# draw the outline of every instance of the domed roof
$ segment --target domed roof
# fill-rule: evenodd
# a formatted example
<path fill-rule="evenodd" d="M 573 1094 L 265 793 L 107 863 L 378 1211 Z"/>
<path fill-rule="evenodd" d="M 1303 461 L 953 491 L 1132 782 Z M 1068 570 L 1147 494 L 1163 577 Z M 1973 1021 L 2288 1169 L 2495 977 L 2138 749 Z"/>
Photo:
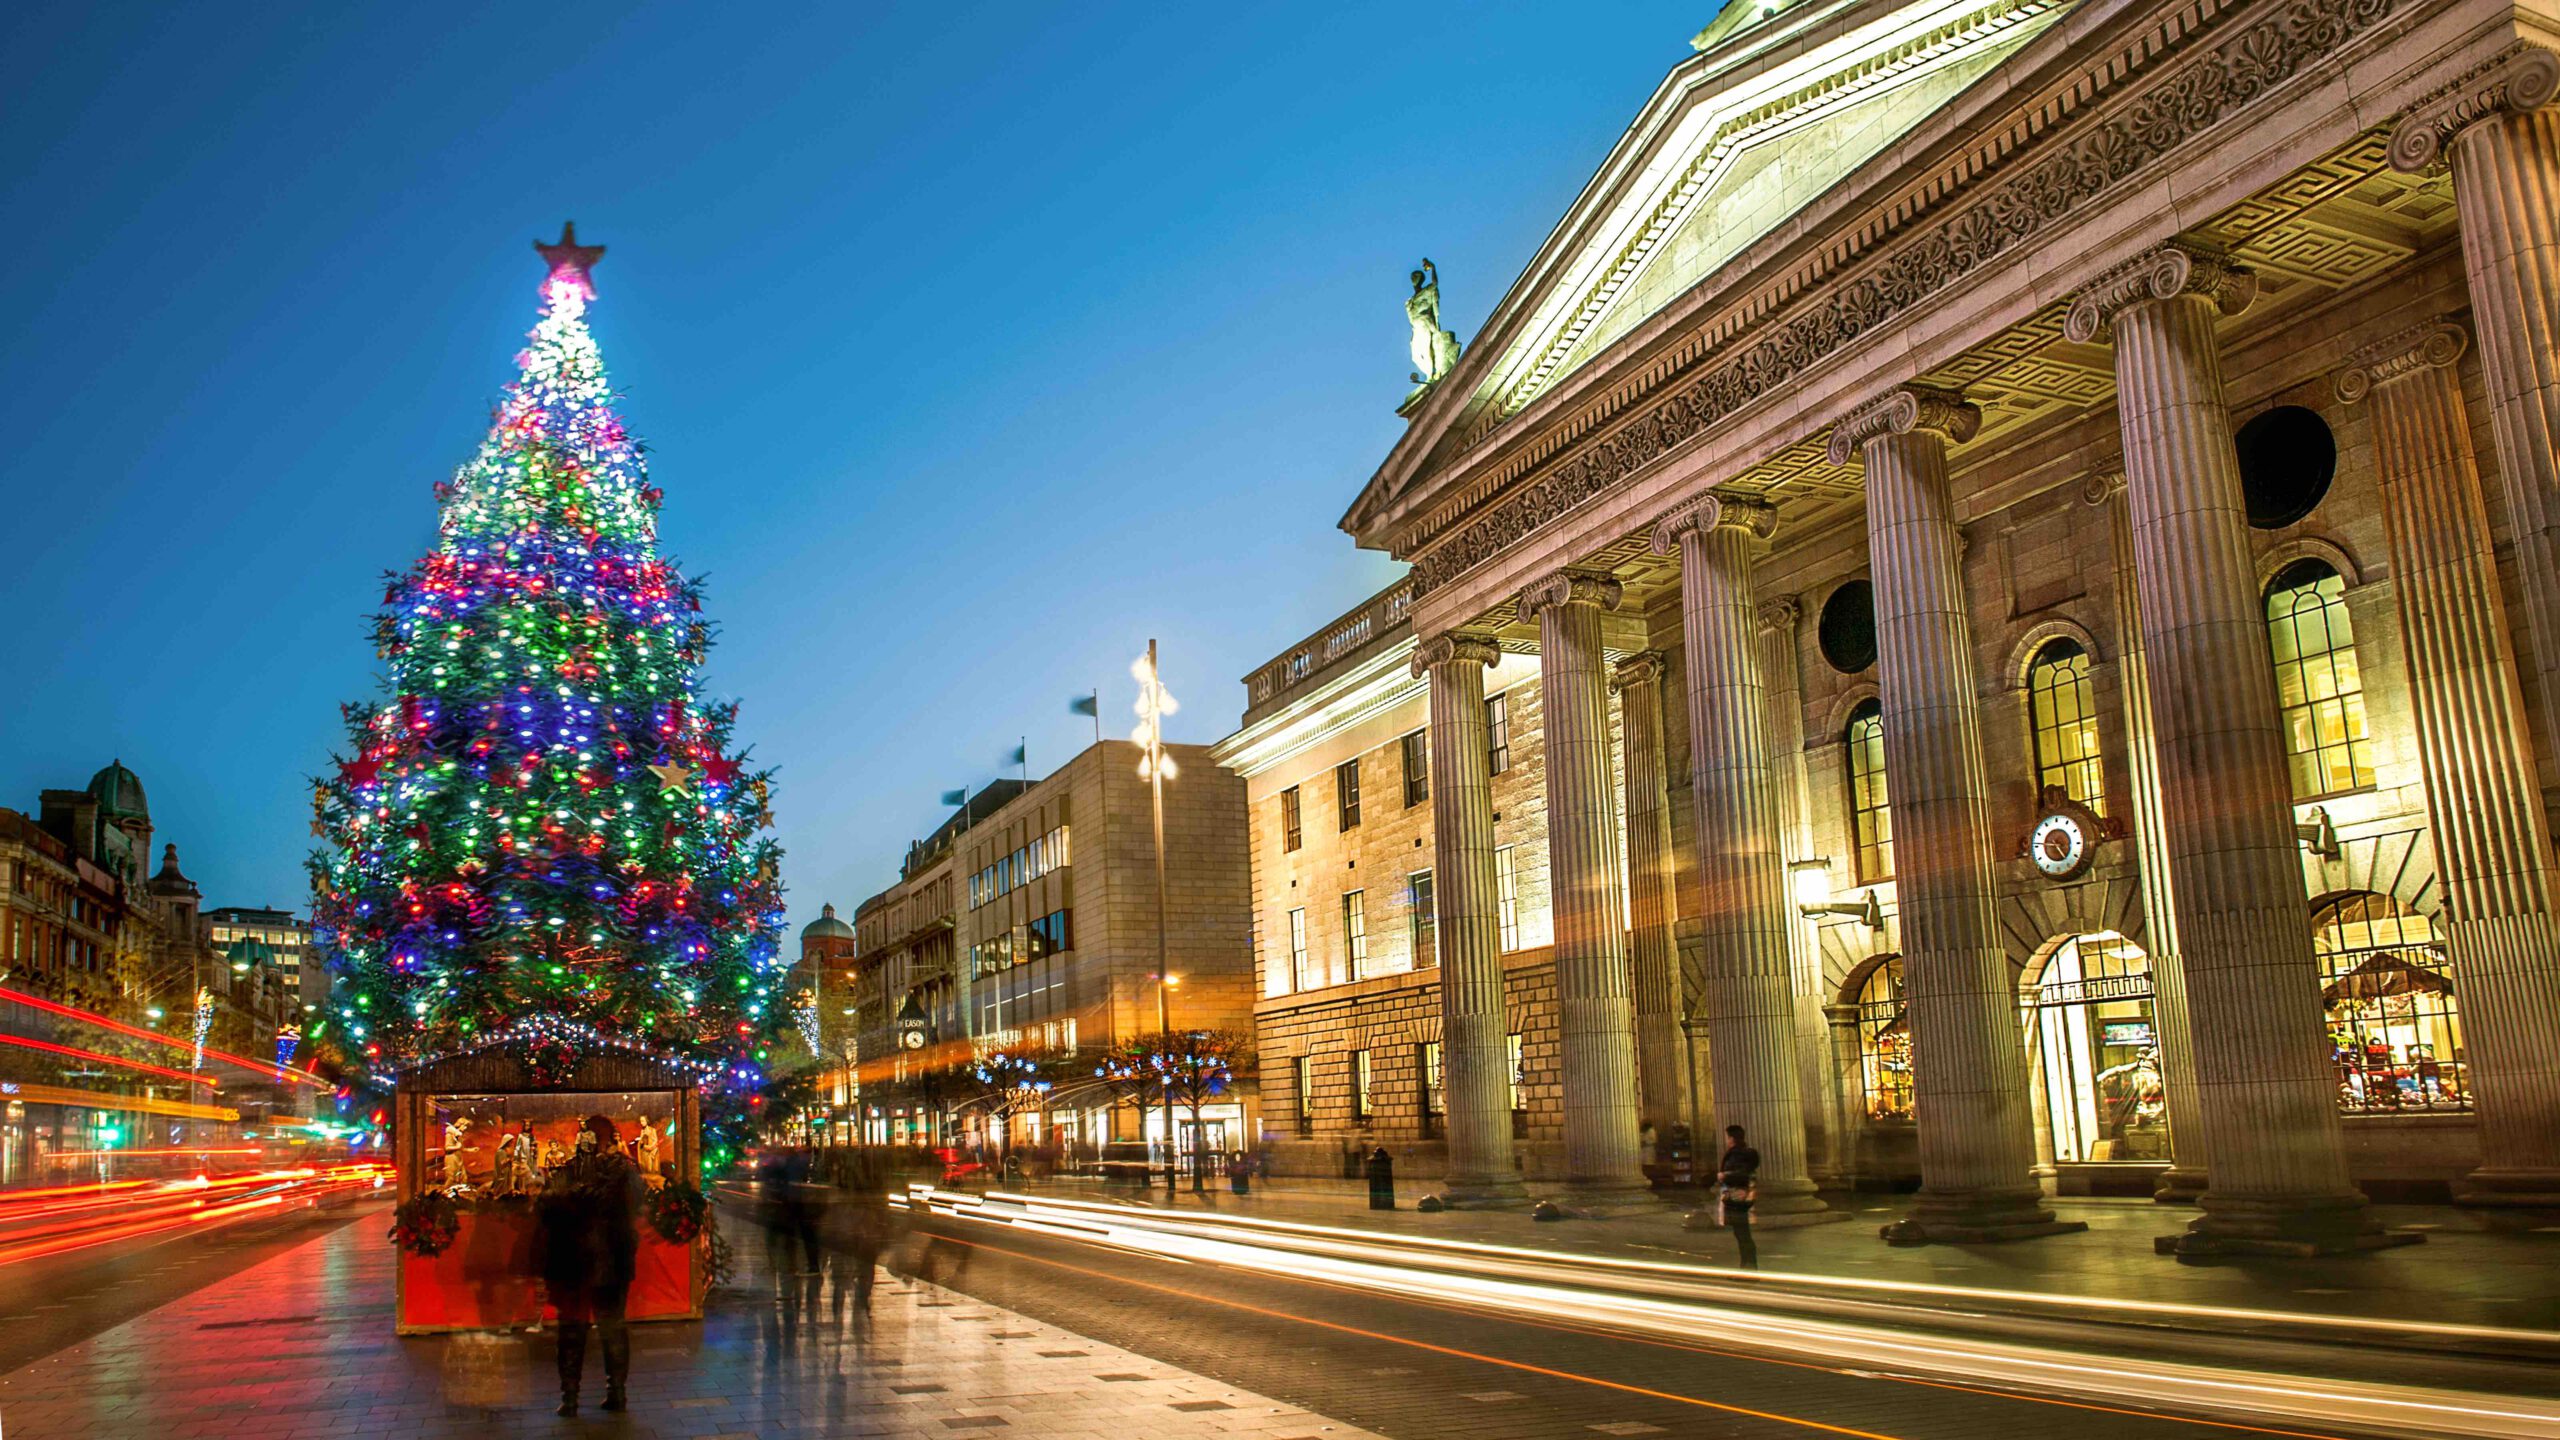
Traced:
<path fill-rule="evenodd" d="M 277 953 L 265 942 L 254 936 L 244 936 L 230 943 L 225 952 L 235 971 L 258 965 L 273 965 L 277 963 Z"/>
<path fill-rule="evenodd" d="M 119 759 L 97 772 L 87 786 L 88 793 L 98 801 L 105 818 L 148 818 L 147 803 L 139 777 L 122 765 Z"/>
<path fill-rule="evenodd" d="M 148 886 L 154 894 L 193 896 L 199 893 L 197 886 L 180 870 L 176 846 L 172 843 L 164 846 L 164 857 L 160 871 L 151 878 Z"/>
<path fill-rule="evenodd" d="M 855 939 L 856 933 L 852 926 L 838 918 L 832 904 L 825 904 L 821 916 L 804 927 L 801 936 L 804 941 L 815 939 Z"/>

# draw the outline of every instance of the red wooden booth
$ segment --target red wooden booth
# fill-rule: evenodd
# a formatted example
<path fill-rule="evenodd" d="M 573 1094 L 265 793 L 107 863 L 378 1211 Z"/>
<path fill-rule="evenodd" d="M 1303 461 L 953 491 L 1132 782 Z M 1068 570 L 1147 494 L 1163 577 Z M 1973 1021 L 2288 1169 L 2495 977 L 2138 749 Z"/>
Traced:
<path fill-rule="evenodd" d="M 574 1153 L 576 1135 L 589 1115 L 608 1117 L 652 1189 L 667 1181 L 699 1186 L 700 1100 L 692 1075 L 643 1054 L 610 1050 L 586 1054 L 563 1083 L 537 1084 L 520 1044 L 502 1044 L 437 1060 L 401 1076 L 394 1099 L 394 1140 L 400 1201 L 439 1187 L 452 1194 L 461 1221 L 456 1241 L 433 1257 L 400 1252 L 396 1277 L 397 1331 L 403 1335 L 524 1326 L 551 1320 L 534 1254 L 534 1203 L 544 1169 Z M 628 1315 L 633 1321 L 700 1318 L 707 1279 L 707 1235 L 685 1245 L 664 1241 L 644 1219 Z M 644 1123 L 657 1138 L 654 1175 L 641 1142 Z M 519 1170 L 517 1155 L 532 1158 Z"/>

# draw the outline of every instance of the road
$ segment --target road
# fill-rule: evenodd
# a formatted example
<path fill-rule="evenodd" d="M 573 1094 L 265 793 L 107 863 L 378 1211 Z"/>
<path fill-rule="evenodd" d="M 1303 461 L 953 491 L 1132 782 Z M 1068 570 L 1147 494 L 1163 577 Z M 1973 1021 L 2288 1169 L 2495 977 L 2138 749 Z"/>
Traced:
<path fill-rule="evenodd" d="M 1912 1360 L 1938 1337 L 1866 1324 L 1868 1363 L 1834 1358 L 1817 1326 L 1786 1317 L 1689 1308 L 1683 1324 L 1650 1323 L 1641 1300 L 1613 1309 L 1570 1287 L 1440 1284 L 1435 1276 L 1311 1255 L 1254 1257 L 1219 1240 L 1204 1246 L 1159 1243 L 1151 1221 L 1102 1235 L 985 1219 L 964 1207 L 916 1216 L 911 1266 L 922 1278 L 1113 1345 L 1404 1440 L 1669 1434 L 1726 1437 L 1858 1436 L 1874 1440 L 1969 1440 L 2066 1435 L 2075 1440 L 2155 1440 L 2252 1435 L 2351 1439 L 2380 1434 L 2558 1434 L 2548 1402 L 2524 1402 L 2535 1418 L 2481 1418 L 2453 1395 L 2436 1418 L 2392 1425 L 2363 1424 L 2394 1402 L 2355 1395 L 2357 1409 L 2294 1401 L 2312 1417 L 2244 1422 L 2229 1408 L 2166 1415 L 2099 1380 L 2075 1384 L 2075 1365 L 2093 1373 L 2104 1359 L 2009 1345 L 2031 1363 L 1993 1373 L 2044 1377 L 2024 1393 Z M 2183 1394 L 2287 1388 L 2286 1376 L 2187 1366 Z M 2352 1392 L 2364 1367 L 2353 1349 L 2337 1347 L 2330 1382 Z M 1767 1349 L 1772 1332 L 1810 1337 Z M 2117 1368 L 2136 1373 L 2152 1362 L 2123 1359 Z"/>

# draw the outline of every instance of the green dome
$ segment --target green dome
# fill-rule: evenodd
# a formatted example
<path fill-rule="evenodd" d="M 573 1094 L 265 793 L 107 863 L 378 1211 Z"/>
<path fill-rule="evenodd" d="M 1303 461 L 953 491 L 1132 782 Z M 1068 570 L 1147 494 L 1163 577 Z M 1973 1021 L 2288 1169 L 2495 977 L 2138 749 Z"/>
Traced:
<path fill-rule="evenodd" d="M 277 956 L 272 947 L 254 936 L 245 936 L 232 942 L 227 948 L 226 955 L 235 970 L 263 965 L 272 966 L 277 963 Z"/>
<path fill-rule="evenodd" d="M 103 818 L 148 818 L 147 803 L 139 777 L 117 760 L 94 774 L 86 791 L 99 802 Z"/>
<path fill-rule="evenodd" d="M 832 904 L 823 905 L 821 917 L 805 926 L 800 935 L 804 942 L 813 939 L 854 939 L 857 933 L 850 925 L 838 918 Z"/>

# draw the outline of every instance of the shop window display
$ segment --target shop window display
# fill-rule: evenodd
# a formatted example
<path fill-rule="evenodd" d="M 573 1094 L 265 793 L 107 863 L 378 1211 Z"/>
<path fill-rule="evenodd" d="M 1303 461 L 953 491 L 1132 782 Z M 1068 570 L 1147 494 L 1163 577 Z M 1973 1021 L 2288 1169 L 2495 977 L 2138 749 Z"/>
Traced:
<path fill-rule="evenodd" d="M 2051 1158 L 2060 1163 L 2162 1162 L 2168 1157 L 2166 1110 L 2155 1015 L 2153 983 L 2145 953 L 2119 933 L 2101 932 L 2070 937 L 2056 946 L 2023 995 L 2029 1041 L 2051 1136 Z"/>
<path fill-rule="evenodd" d="M 2464 1112 L 2472 1108 L 2453 974 L 2432 920 L 2380 894 L 2357 893 L 2330 899 L 2314 908 L 2314 946 L 2320 967 L 2322 993 L 2343 1113 Z"/>
<path fill-rule="evenodd" d="M 1868 1115 L 1871 1119 L 1909 1121 L 1915 1113 L 1908 1010 L 1902 995 L 1902 965 L 1898 956 L 1877 965 L 1860 988 L 1857 1000 L 1863 1088 Z"/>

